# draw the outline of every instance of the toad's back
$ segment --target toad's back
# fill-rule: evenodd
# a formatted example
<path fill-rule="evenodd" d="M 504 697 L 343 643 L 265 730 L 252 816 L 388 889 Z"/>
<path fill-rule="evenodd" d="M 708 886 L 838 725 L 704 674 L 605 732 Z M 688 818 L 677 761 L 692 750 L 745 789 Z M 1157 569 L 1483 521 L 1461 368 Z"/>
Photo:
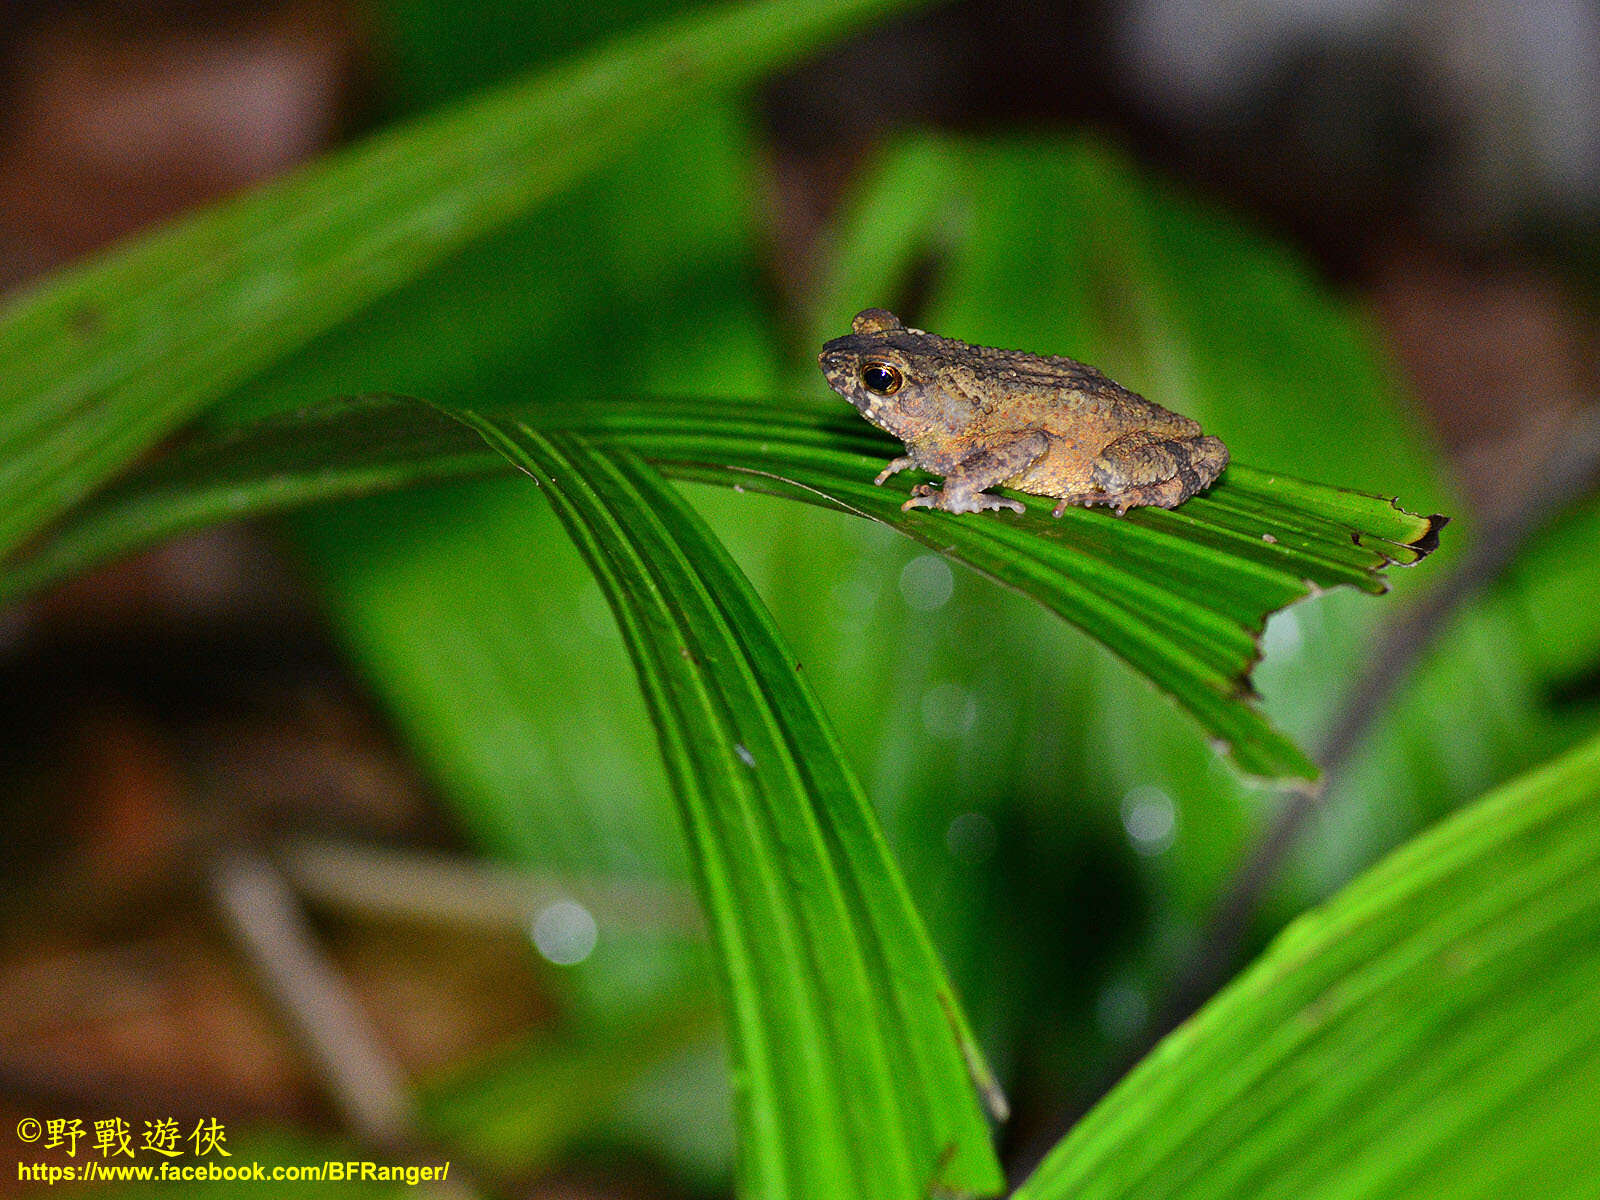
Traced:
<path fill-rule="evenodd" d="M 1089 448 L 1093 454 L 1121 434 L 1137 429 L 1179 438 L 1200 434 L 1200 424 L 1161 406 L 1119 384 L 1094 367 L 1065 356 L 1045 355 L 976 345 L 920 332 L 905 350 L 910 358 L 922 361 L 922 377 L 959 393 L 975 408 L 975 423 L 992 430 L 1033 428 Z"/>

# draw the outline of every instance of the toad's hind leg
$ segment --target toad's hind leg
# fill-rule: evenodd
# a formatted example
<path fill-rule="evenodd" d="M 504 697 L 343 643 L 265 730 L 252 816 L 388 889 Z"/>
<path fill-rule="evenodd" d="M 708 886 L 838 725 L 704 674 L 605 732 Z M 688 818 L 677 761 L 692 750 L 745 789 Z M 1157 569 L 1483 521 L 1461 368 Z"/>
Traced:
<path fill-rule="evenodd" d="M 1133 431 L 1114 440 L 1096 458 L 1090 477 L 1098 492 L 1080 502 L 1114 507 L 1120 515 L 1133 507 L 1144 505 L 1172 508 L 1212 485 L 1229 461 L 1229 453 L 1221 440 L 1210 436 L 1167 437 L 1146 431 Z"/>

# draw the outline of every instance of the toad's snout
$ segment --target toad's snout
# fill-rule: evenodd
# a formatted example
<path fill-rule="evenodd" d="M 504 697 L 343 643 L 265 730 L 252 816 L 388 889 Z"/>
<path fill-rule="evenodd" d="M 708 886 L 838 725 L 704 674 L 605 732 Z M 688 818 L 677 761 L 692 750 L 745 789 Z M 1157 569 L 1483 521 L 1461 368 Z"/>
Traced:
<path fill-rule="evenodd" d="M 819 364 L 826 379 L 831 387 L 842 395 L 849 397 L 852 391 L 853 373 L 853 355 L 825 347 L 818 357 Z"/>

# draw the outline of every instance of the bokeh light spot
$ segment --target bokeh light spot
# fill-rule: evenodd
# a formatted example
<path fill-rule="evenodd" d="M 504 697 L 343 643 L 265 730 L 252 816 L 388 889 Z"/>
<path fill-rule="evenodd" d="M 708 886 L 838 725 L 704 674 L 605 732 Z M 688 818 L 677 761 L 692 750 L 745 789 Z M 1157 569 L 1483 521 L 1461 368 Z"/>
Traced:
<path fill-rule="evenodd" d="M 1171 797 L 1157 787 L 1146 785 L 1133 788 L 1123 797 L 1120 810 L 1123 826 L 1135 851 L 1141 855 L 1150 856 L 1161 854 L 1173 845 L 1177 831 L 1177 808 Z"/>
<path fill-rule="evenodd" d="M 943 607 L 950 599 L 953 592 L 954 578 L 950 566 L 942 557 L 932 554 L 922 554 L 909 561 L 900 572 L 899 587 L 904 601 L 911 608 L 918 611 L 931 612 Z"/>
<path fill-rule="evenodd" d="M 548 905 L 535 916 L 532 926 L 532 935 L 535 946 L 546 959 L 557 965 L 574 965 L 588 958 L 597 944 L 598 932 L 596 921 L 586 908 L 572 900 L 559 900 Z"/>

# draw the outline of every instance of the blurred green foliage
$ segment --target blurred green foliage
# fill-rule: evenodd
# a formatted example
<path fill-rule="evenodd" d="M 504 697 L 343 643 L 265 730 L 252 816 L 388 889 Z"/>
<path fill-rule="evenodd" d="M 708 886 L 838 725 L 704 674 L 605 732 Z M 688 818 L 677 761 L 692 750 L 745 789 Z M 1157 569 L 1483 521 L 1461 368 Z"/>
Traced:
<path fill-rule="evenodd" d="M 1395 852 L 1327 904 L 1297 920 L 1252 966 L 1131 1074 L 1067 1136 L 1016 1195 L 1027 1200 L 1152 1197 L 1405 1197 L 1588 1196 L 1594 1193 L 1593 1136 L 1600 1119 L 1600 992 L 1600 891 L 1593 880 L 1600 857 L 1600 738 L 1589 742 L 1470 806 Z"/>

